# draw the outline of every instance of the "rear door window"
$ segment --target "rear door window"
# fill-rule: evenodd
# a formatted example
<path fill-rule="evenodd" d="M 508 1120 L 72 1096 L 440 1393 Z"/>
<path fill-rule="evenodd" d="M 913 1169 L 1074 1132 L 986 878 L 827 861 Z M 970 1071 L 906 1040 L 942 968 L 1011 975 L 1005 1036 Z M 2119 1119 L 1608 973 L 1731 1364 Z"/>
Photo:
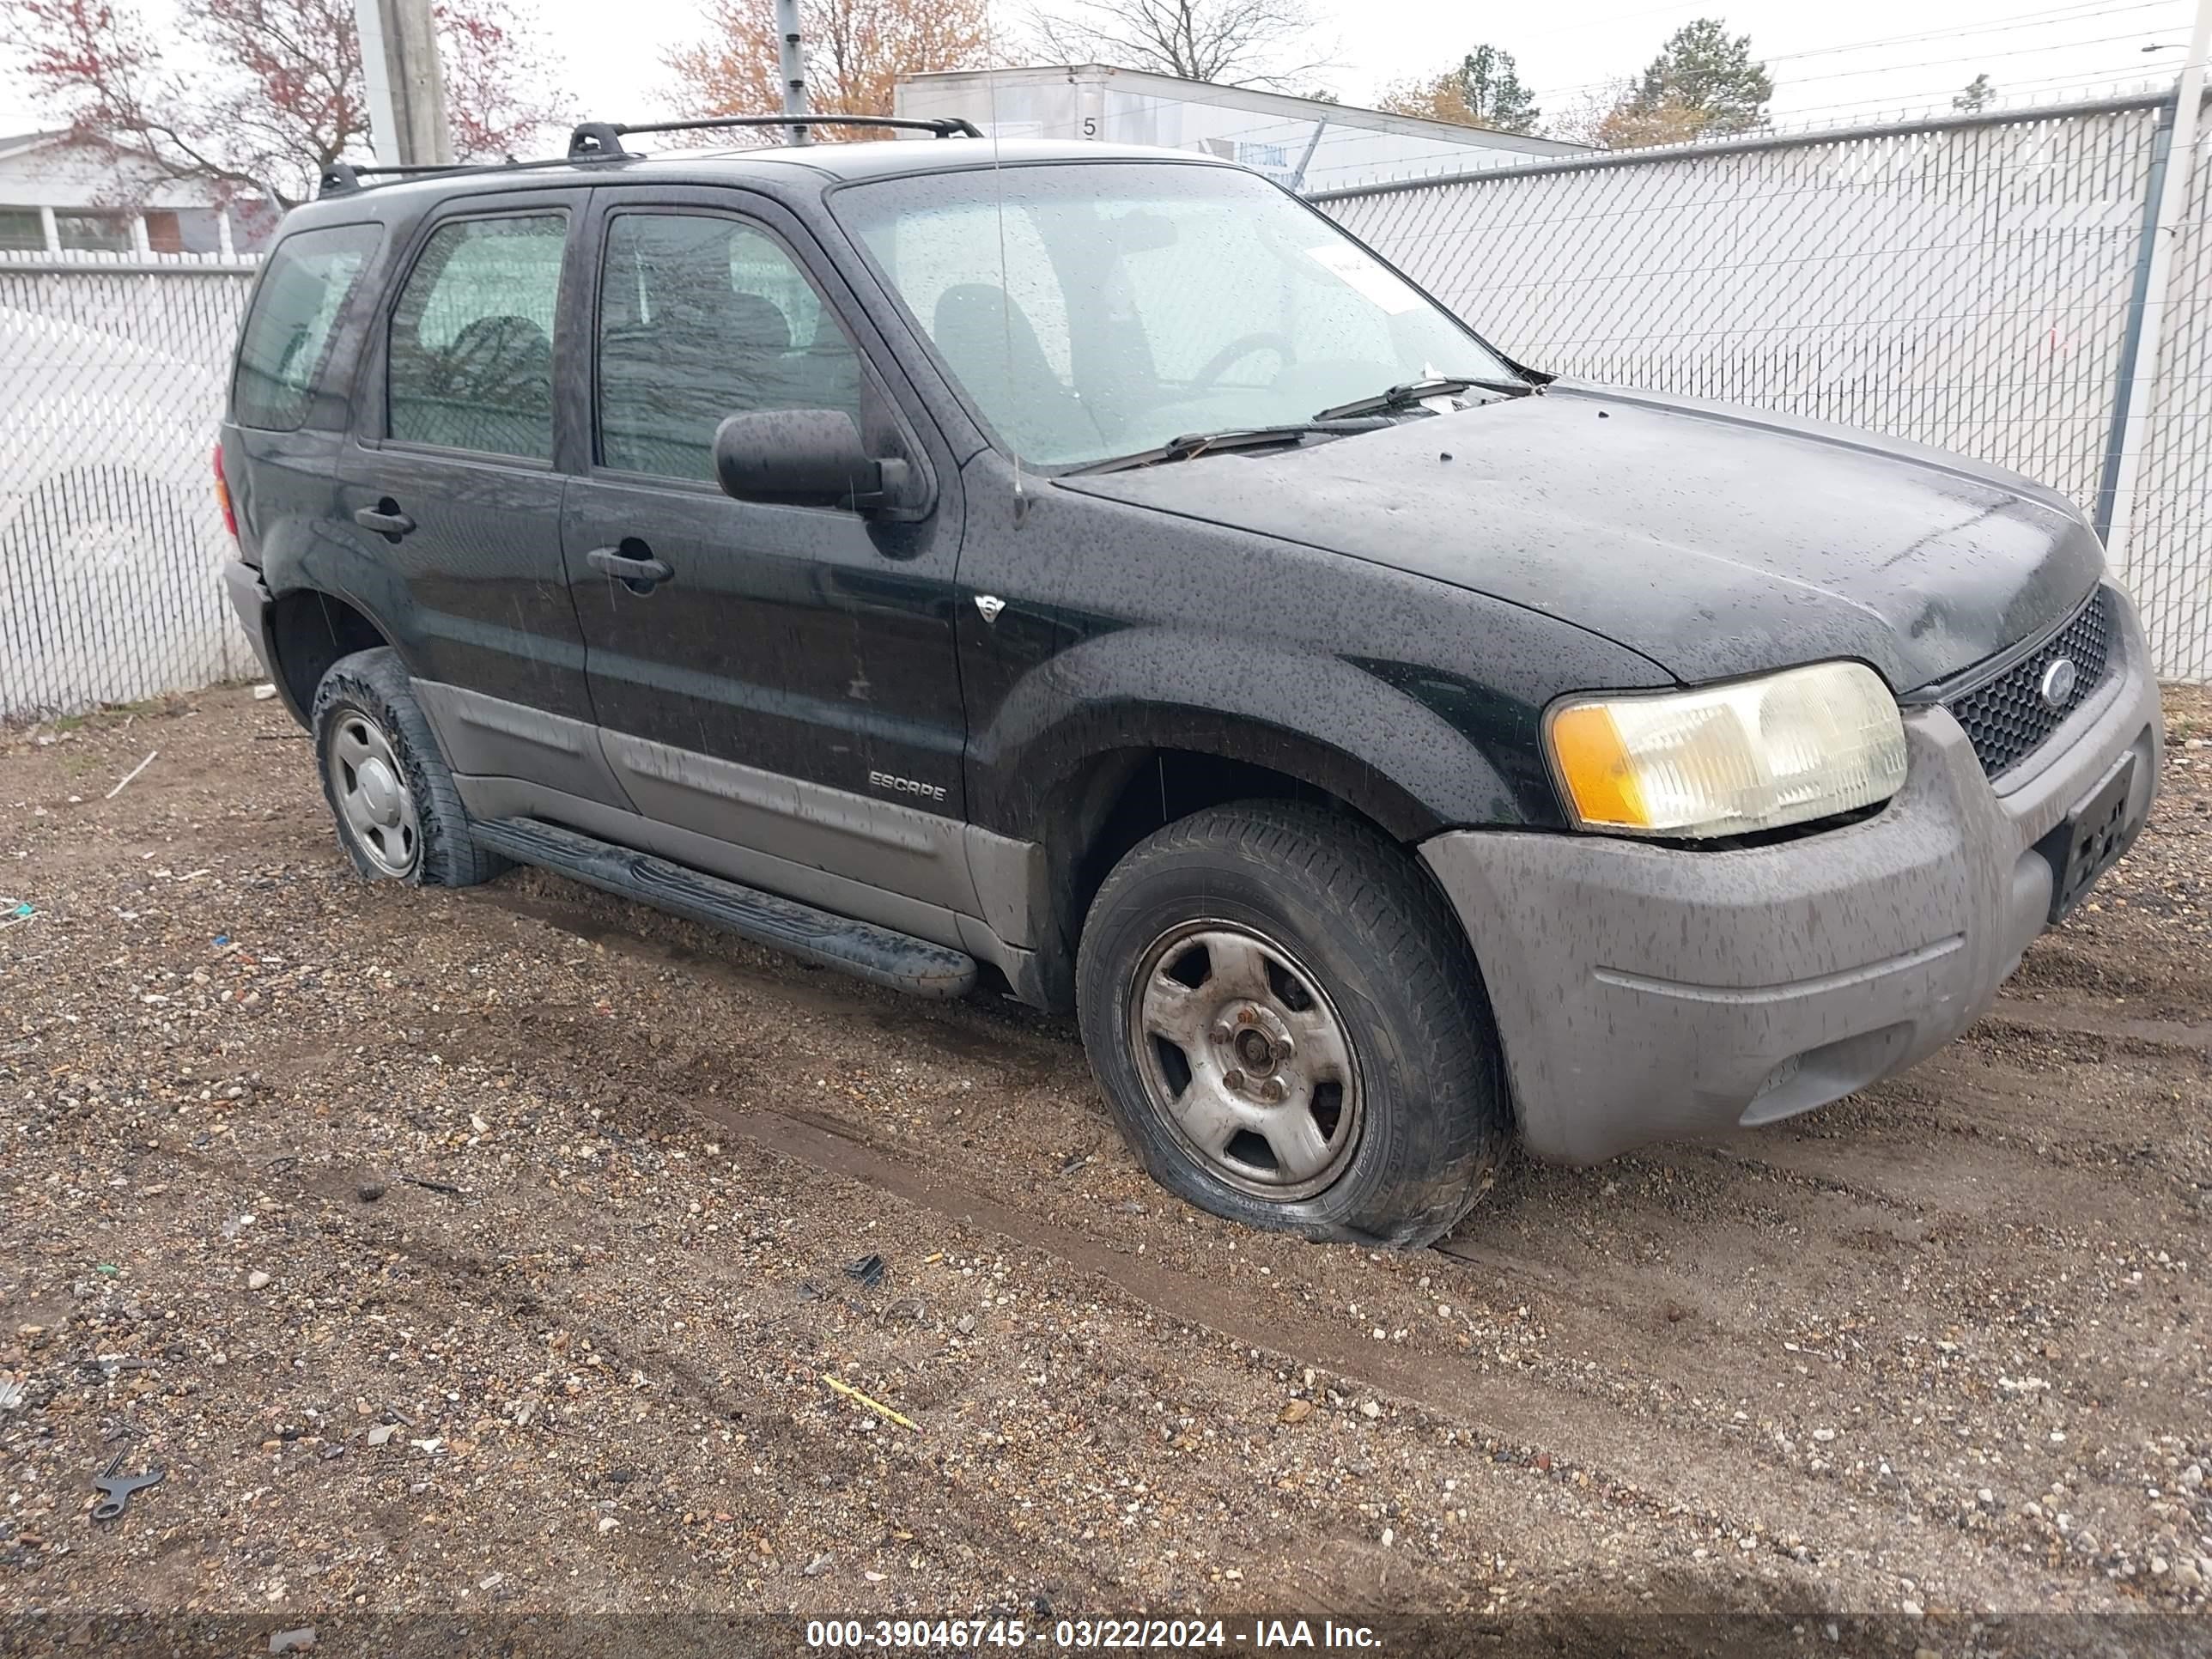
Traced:
<path fill-rule="evenodd" d="M 325 363 L 335 328 L 382 235 L 374 225 L 348 225 L 303 231 L 285 238 L 270 253 L 242 334 L 233 389 L 233 418 L 244 427 L 287 430 L 301 426 Z"/>
<path fill-rule="evenodd" d="M 564 212 L 450 221 L 433 233 L 401 291 L 391 324 L 388 378 L 388 435 L 398 441 L 550 462 L 553 454 L 553 334 L 567 231 Z"/>

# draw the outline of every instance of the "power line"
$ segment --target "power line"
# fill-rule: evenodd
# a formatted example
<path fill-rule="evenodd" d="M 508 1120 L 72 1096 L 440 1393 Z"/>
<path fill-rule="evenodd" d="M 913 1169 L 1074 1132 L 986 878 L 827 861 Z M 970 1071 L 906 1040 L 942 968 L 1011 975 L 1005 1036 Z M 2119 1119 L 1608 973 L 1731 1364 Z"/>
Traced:
<path fill-rule="evenodd" d="M 2142 31 L 2131 31 L 2126 33 L 2083 40 L 2059 41 L 2031 47 L 2020 47 L 1997 52 L 1977 52 L 1951 58 L 1930 60 L 1920 59 L 1905 65 L 1888 64 L 1793 77 L 1789 84 L 1801 85 L 1808 82 L 1898 72 L 1899 69 L 1914 70 L 1942 66 L 1953 64 L 1978 64 L 2021 56 L 2040 55 L 2142 39 Z M 1536 88 L 1531 96 L 1547 101 L 1563 94 L 1603 89 L 1631 77 L 1615 76 L 1603 80 L 1564 87 Z M 1784 61 L 1778 58 L 1762 61 Z"/>
<path fill-rule="evenodd" d="M 1911 120 L 1922 112 L 1935 116 L 1945 113 L 1944 103 L 1957 89 L 1948 86 L 1849 101 L 1788 112 L 1767 128 L 1733 136 L 1751 139 L 1820 128 L 1841 119 L 1864 118 L 1853 112 L 1895 111 L 1899 119 Z M 2140 76 L 2138 64 L 2122 63 L 2085 72 L 2076 71 L 2017 82 L 2003 95 L 2041 99 L 2043 102 L 2011 106 L 2025 118 L 2077 93 L 2081 97 L 2156 88 L 2162 83 L 2159 77 Z M 1525 155 L 1491 165 L 1459 166 L 1453 170 L 1474 173 L 1501 170 L 1510 173 L 1516 164 L 1540 163 L 1550 158 Z M 1343 136 L 1345 149 L 1390 136 L 1372 131 Z M 1407 166 L 1453 166 L 1459 157 L 1433 156 L 1407 161 Z M 1330 171 L 1364 165 L 1356 161 L 1339 160 L 1330 163 Z M 1984 112 L 2001 115 L 2007 112 L 2007 106 L 1996 105 Z"/>
<path fill-rule="evenodd" d="M 1766 56 L 1761 64 L 1783 63 L 1891 46 L 2057 27 L 2076 21 L 2100 21 L 2131 12 L 2180 7 L 2184 0 L 2135 0 L 2134 3 L 2113 7 L 2097 0 L 2071 0 L 2070 3 L 2002 15 L 1990 21 Z M 1516 32 L 1511 38 L 1511 46 L 1659 15 L 1695 9 L 1695 0 L 1675 0 L 1675 3 L 1534 31 Z M 1547 100 L 1574 94 L 1606 89 L 1633 78 L 1626 73 L 1586 82 L 1535 88 L 1531 95 Z M 2094 41 L 2062 43 L 2022 51 L 2064 51 L 2076 46 L 2101 44 Z"/>
<path fill-rule="evenodd" d="M 1989 24 L 1881 38 L 1876 40 L 1765 56 L 1760 61 L 1770 64 L 1876 49 L 1880 47 L 2057 27 L 2074 21 L 2100 21 L 2133 11 L 2173 9 L 2175 0 L 2137 0 L 2137 3 L 2115 7 L 2106 6 L 2093 3 L 2059 8 L 2045 13 L 2021 15 L 2009 21 L 2001 20 Z"/>
<path fill-rule="evenodd" d="M 1539 40 L 1586 29 L 1603 28 L 1615 23 L 1637 21 L 1645 17 L 1668 13 L 1677 13 L 1694 9 L 1694 0 L 1674 0 L 1674 3 L 1656 6 L 1638 11 L 1556 26 L 1548 29 L 1517 32 L 1516 40 Z"/>
<path fill-rule="evenodd" d="M 2170 83 L 2158 77 L 2143 76 L 2138 64 L 2119 63 L 2093 70 L 2075 71 L 2015 82 L 1996 88 L 1996 95 L 2004 98 L 2029 94 L 2055 97 L 2069 91 L 2088 92 L 2132 83 L 2150 87 Z M 1948 86 L 1905 94 L 1893 94 L 1784 112 L 1773 118 L 1774 130 L 1786 130 L 1837 113 L 1872 109 L 1907 110 L 1920 105 L 1934 106 L 1957 95 L 1958 87 Z M 1992 103 L 1982 113 L 2002 113 L 2005 106 Z"/>
<path fill-rule="evenodd" d="M 1772 130 L 1789 130 L 1831 116 L 1869 110 L 1908 111 L 1919 105 L 1937 110 L 1959 90 L 1954 83 L 1785 111 L 1776 116 Z M 2043 88 L 2084 90 L 2129 82 L 2151 84 L 2158 77 L 2143 76 L 2137 63 L 2122 62 L 2088 70 L 2071 70 L 2013 82 L 2002 90 L 2006 96 L 2033 94 Z M 1328 172 L 1365 164 L 1346 155 L 1375 145 L 1401 142 L 1400 135 L 1381 130 L 1331 122 L 1317 164 Z M 1275 143 L 1287 146 L 1306 137 L 1312 123 L 1306 118 L 1285 117 L 1194 136 L 1186 143 L 1201 137 L 1218 143 Z M 1492 165 L 1510 168 L 1518 161 L 1542 161 L 1544 156 L 1473 143 L 1466 145 L 1464 156 L 1449 152 L 1406 161 L 1406 165 L 1470 163 L 1469 170 L 1488 170 Z M 1147 99 L 1146 103 L 1173 104 L 1185 108 L 1222 109 L 1227 106 L 1176 100 Z M 1060 136 L 1051 130 L 1040 136 Z M 1070 125 L 1064 136 L 1075 136 Z"/>
<path fill-rule="evenodd" d="M 1941 67 L 1951 64 L 1980 64 L 2022 56 L 2038 55 L 2142 39 L 2140 32 L 2081 40 L 2060 42 L 2041 46 L 2016 48 L 1999 52 L 1979 52 L 1954 58 L 1931 60 L 1921 59 L 1904 67 L 1917 69 Z M 1876 66 L 1794 77 L 1792 85 L 1842 78 L 1853 78 L 1868 75 L 1896 73 L 1899 65 Z"/>

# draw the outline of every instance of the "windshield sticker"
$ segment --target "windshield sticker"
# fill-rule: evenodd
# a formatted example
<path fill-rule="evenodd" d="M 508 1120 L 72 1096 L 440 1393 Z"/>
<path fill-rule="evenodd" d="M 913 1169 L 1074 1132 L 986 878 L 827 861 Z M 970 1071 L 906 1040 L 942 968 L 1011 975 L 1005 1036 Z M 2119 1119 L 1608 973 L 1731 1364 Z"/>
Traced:
<path fill-rule="evenodd" d="M 1397 316 L 1415 308 L 1419 303 L 1419 293 L 1358 248 L 1340 241 L 1305 249 L 1309 257 L 1388 313 Z"/>

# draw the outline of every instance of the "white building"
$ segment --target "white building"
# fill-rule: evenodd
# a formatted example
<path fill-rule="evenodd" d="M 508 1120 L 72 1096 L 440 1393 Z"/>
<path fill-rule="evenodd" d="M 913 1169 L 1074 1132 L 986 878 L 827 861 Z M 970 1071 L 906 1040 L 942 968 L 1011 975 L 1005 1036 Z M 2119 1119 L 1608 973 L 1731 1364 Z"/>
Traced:
<path fill-rule="evenodd" d="M 1475 170 L 1545 156 L 1585 154 L 1585 146 L 1267 92 L 1196 82 L 1093 64 L 933 73 L 904 79 L 896 88 L 895 114 L 915 118 L 962 117 L 1002 137 L 1090 139 L 1190 149 L 1238 161 L 1298 191 Z"/>
<path fill-rule="evenodd" d="M 64 131 L 0 137 L 0 252 L 144 255 L 165 253 L 225 254 L 254 249 L 274 225 L 274 216 L 256 201 L 223 204 L 206 184 L 155 179 L 143 163 Z"/>

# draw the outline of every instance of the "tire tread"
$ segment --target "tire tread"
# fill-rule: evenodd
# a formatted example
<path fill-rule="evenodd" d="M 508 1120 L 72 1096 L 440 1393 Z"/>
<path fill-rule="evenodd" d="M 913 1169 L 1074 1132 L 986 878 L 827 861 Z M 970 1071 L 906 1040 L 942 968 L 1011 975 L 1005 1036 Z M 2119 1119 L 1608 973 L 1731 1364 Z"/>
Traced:
<path fill-rule="evenodd" d="M 1467 1079 L 1465 1109 L 1440 1113 L 1427 1144 L 1429 1170 L 1416 1186 L 1399 1185 L 1389 1216 L 1305 1230 L 1324 1237 L 1405 1247 L 1425 1244 L 1446 1233 L 1486 1192 L 1510 1140 L 1512 1125 L 1498 1042 L 1474 957 L 1443 895 L 1402 848 L 1372 828 L 1336 810 L 1305 803 L 1259 799 L 1211 809 L 1166 825 L 1128 854 L 1103 883 L 1091 907 L 1094 918 L 1162 860 L 1239 860 L 1290 878 L 1346 915 L 1388 971 L 1408 1046 L 1407 1062 L 1426 1078 Z"/>
<path fill-rule="evenodd" d="M 340 701 L 354 702 L 378 720 L 396 743 L 416 804 L 422 844 L 413 879 L 419 884 L 464 888 L 489 880 L 508 866 L 507 861 L 478 845 L 470 829 L 471 819 L 426 718 L 411 690 L 411 678 L 394 649 L 380 646 L 341 658 L 325 672 L 314 696 L 312 720 L 319 769 L 326 767 L 322 737 L 328 710 Z M 377 873 L 347 837 L 340 817 L 339 839 L 363 876 Z M 328 776 L 323 783 L 335 817 L 339 817 Z"/>

